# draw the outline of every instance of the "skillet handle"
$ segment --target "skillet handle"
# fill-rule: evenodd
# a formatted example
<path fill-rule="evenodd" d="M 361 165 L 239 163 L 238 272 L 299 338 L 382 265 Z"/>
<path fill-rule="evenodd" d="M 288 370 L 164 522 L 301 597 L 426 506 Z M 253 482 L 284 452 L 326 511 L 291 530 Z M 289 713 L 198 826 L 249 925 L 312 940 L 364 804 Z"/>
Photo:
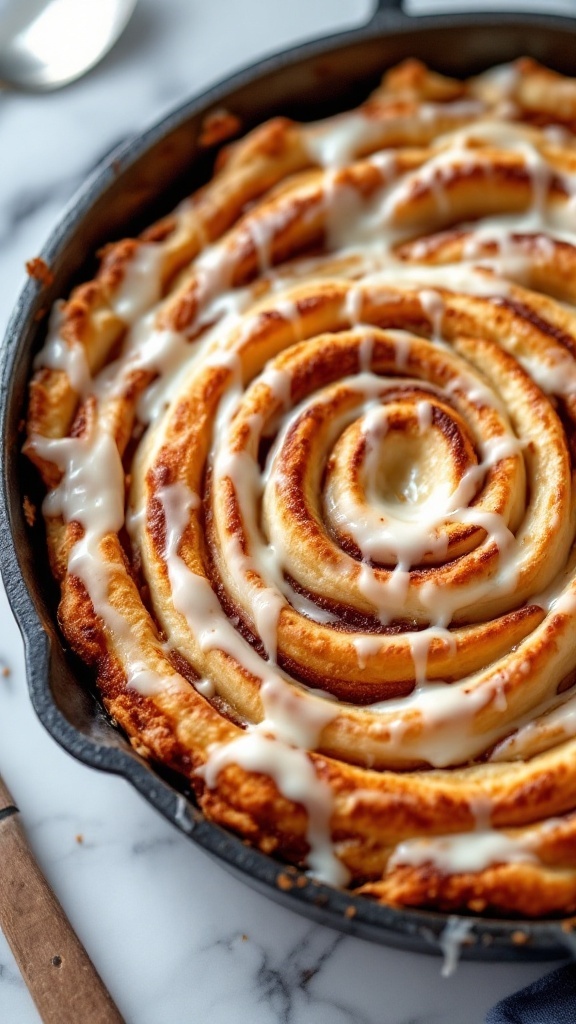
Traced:
<path fill-rule="evenodd" d="M 19 812 L 1 778 L 0 781 L 0 924 L 39 1012 L 44 1024 L 61 1024 L 66 1021 L 82 1024 L 125 1024 L 121 1016 L 32 855 L 19 820 Z"/>
<path fill-rule="evenodd" d="M 410 17 L 404 9 L 404 0 L 376 0 L 374 11 L 370 20 L 371 23 L 384 19 L 397 21 L 407 19 Z"/>

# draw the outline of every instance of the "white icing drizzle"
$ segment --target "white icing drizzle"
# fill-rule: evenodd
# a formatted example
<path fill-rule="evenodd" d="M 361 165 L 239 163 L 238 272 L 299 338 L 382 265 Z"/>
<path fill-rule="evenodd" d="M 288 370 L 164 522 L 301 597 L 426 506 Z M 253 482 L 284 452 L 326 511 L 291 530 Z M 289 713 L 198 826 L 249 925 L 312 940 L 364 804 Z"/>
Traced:
<path fill-rule="evenodd" d="M 416 405 L 419 428 L 421 434 L 425 434 L 432 424 L 433 412 L 433 407 L 431 402 L 427 400 L 419 400 Z"/>
<path fill-rule="evenodd" d="M 520 838 L 514 838 L 496 830 L 489 829 L 473 832 L 407 840 L 397 845 L 389 861 L 389 866 L 406 865 L 417 867 L 430 863 L 444 875 L 481 872 L 496 864 L 525 863 L 536 863 L 538 859 L 528 840 Z"/>
<path fill-rule="evenodd" d="M 460 957 L 462 949 L 473 932 L 474 922 L 468 919 L 450 916 L 439 938 L 439 945 L 444 957 L 441 972 L 442 977 L 446 978 L 450 977 L 455 973 Z"/>
<path fill-rule="evenodd" d="M 79 522 L 85 533 L 72 547 L 68 562 L 69 571 L 82 581 L 98 614 L 113 638 L 116 648 L 122 652 L 127 669 L 127 684 L 145 696 L 151 696 L 167 689 L 187 687 L 185 681 L 176 673 L 160 674 L 143 663 L 138 642 L 131 625 L 109 601 L 109 592 L 113 571 L 100 554 L 100 545 L 107 534 L 118 533 L 124 522 L 124 475 L 116 444 L 108 433 L 102 430 L 89 437 L 56 439 L 34 438 L 37 452 L 60 467 L 64 473 L 60 485 L 48 494 L 44 502 L 44 513 L 49 516 L 62 516 L 66 522 Z"/>
<path fill-rule="evenodd" d="M 514 733 L 497 744 L 490 756 L 491 761 L 508 761 L 535 754 L 547 748 L 550 737 L 561 742 L 576 736 L 576 696 L 568 695 L 565 699 L 551 702 L 550 709 L 543 709 L 543 713 L 534 717 L 524 724 L 520 723 Z"/>
<path fill-rule="evenodd" d="M 311 159 L 320 166 L 327 168 L 338 168 L 347 164 L 360 153 L 368 149 L 382 137 L 382 127 L 378 120 L 362 112 L 353 112 L 340 115 L 329 122 L 320 122 L 310 126 L 305 138 L 306 148 Z M 472 99 L 439 104 L 429 103 L 421 104 L 414 115 L 416 123 L 433 124 L 441 119 L 445 121 L 452 118 L 456 122 L 473 118 L 479 115 L 483 108 L 481 103 Z M 378 158 L 384 154 L 378 153 Z"/>
<path fill-rule="evenodd" d="M 576 363 L 572 357 L 558 353 L 551 353 L 548 359 L 536 359 L 528 355 L 518 355 L 518 361 L 545 394 L 566 398 L 576 396 Z"/>
<path fill-rule="evenodd" d="M 358 287 L 351 286 L 347 292 L 344 307 L 344 317 L 349 320 L 350 326 L 356 326 L 360 321 L 360 316 L 363 303 L 363 291 Z M 372 339 L 367 335 L 367 340 L 371 346 Z M 367 369 L 363 365 L 361 369 Z M 370 355 L 367 360 L 370 361 Z"/>
<path fill-rule="evenodd" d="M 484 795 L 474 795 L 469 798 L 468 804 L 475 823 L 475 831 L 482 832 L 491 829 L 492 814 L 494 807 L 493 799 Z"/>
<path fill-rule="evenodd" d="M 383 641 L 381 636 L 377 635 L 364 635 L 355 637 L 352 641 L 357 653 L 357 658 L 360 669 L 364 669 L 369 658 L 378 654 L 381 650 L 383 646 Z"/>
<path fill-rule="evenodd" d="M 309 131 L 306 140 L 306 147 L 311 160 L 323 167 L 336 168 L 346 165 L 362 147 L 369 147 L 372 139 L 376 140 L 382 132 L 378 122 L 361 113 L 354 112 L 342 115 L 327 127 L 321 121 L 314 131 Z"/>
<path fill-rule="evenodd" d="M 417 296 L 434 344 L 453 359 L 442 334 L 447 291 L 493 300 L 510 295 L 510 279 L 524 281 L 531 264 L 510 233 L 544 232 L 538 243 L 543 252 L 552 238 L 576 244 L 576 204 L 566 204 L 559 215 L 546 205 L 552 172 L 522 126 L 486 121 L 446 134 L 425 164 L 399 178 L 397 154 L 383 150 L 365 158 L 381 173 L 382 184 L 366 202 L 337 171 L 378 142 L 383 127 L 360 111 L 309 128 L 304 140 L 312 162 L 327 169 L 322 198 L 327 247 L 349 262 L 337 275 L 351 281 L 340 315 L 358 334 L 358 372 L 337 384 L 357 395 L 353 408 L 334 420 L 331 442 L 357 420 L 365 437 L 364 482 L 366 505 L 346 490 L 325 503 L 339 529 L 354 541 L 361 554 L 356 584 L 384 626 L 405 612 L 411 570 L 430 554 L 441 559 L 447 551 L 446 524 L 472 525 L 485 530 L 484 550 L 497 549 L 499 567 L 490 580 L 468 586 L 463 595 L 429 582 L 421 586 L 417 625 L 402 634 L 412 653 L 416 689 L 407 697 L 371 704 L 369 712 L 384 719 L 368 727 L 386 752 L 440 766 L 469 761 L 499 739 L 491 760 L 512 759 L 548 733 L 576 736 L 576 697 L 545 702 L 534 722 L 515 722 L 515 730 L 503 740 L 498 725 L 489 736 L 474 734 L 473 719 L 490 702 L 498 713 L 506 711 L 509 673 L 492 666 L 457 683 L 429 682 L 427 672 L 430 645 L 441 642 L 452 655 L 457 643 L 449 627 L 456 613 L 486 598 L 490 591 L 512 594 L 526 559 L 536 513 L 530 507 L 515 537 L 505 517 L 472 504 L 489 471 L 506 459 L 522 455 L 526 439 L 519 440 L 511 427 L 478 442 L 478 463 L 467 467 L 454 488 L 440 473 L 432 488 L 421 484 L 417 464 L 410 467 L 394 500 L 379 485 L 381 456 L 390 428 L 386 394 L 407 384 L 412 334 L 399 330 L 386 332 L 395 345 L 395 377 L 373 373 L 374 335 L 361 321 L 365 296 L 401 290 Z M 232 379 L 218 411 L 210 460 L 214 488 L 227 478 L 234 488 L 248 544 L 245 554 L 234 535 L 222 537 L 222 556 L 264 649 L 263 658 L 226 616 L 208 580 L 192 572 L 180 554 L 182 535 L 201 499 L 180 482 L 159 491 L 166 527 L 165 561 L 175 610 L 183 617 L 202 655 L 223 651 L 258 681 L 263 716 L 230 742 L 214 745 L 202 773 L 209 788 L 216 785 L 219 772 L 231 764 L 271 776 L 282 795 L 301 804 L 307 813 L 308 862 L 311 873 L 338 886 L 348 876 L 331 843 L 332 793 L 308 751 L 317 748 L 323 730 L 339 713 L 338 703 L 295 682 L 277 665 L 278 625 L 285 608 L 328 626 L 338 618 L 298 592 L 284 576 L 290 559 L 279 533 L 263 534 L 257 515 L 266 487 L 274 485 L 284 442 L 302 415 L 333 396 L 329 388 L 292 407 L 292 374 L 269 362 L 258 376 L 278 405 L 277 417 L 265 427 L 258 414 L 248 423 L 253 447 L 235 452 L 229 440 L 242 399 L 241 359 L 226 345 L 237 330 L 236 348 L 251 337 L 259 315 L 252 289 L 230 287 L 240 256 L 222 240 L 206 247 L 196 260 L 198 312 L 188 334 L 204 329 L 200 341 L 157 327 L 163 259 L 161 244 L 138 244 L 110 307 L 129 326 L 121 353 L 112 365 L 92 375 L 83 347 L 62 339 L 60 307 L 53 311 L 46 343 L 34 366 L 64 371 L 78 396 L 94 394 L 101 407 L 126 390 L 135 371 L 147 371 L 152 379 L 136 407 L 140 425 L 153 424 L 180 393 L 198 365 L 228 367 Z M 88 436 L 53 439 L 34 436 L 29 445 L 62 472 L 61 481 L 44 500 L 45 515 L 81 524 L 85 533 L 71 550 L 68 570 L 80 579 L 127 667 L 127 684 L 150 698 L 173 686 L 190 686 L 176 672 L 158 673 L 143 661 L 129 625 L 110 600 L 111 568 L 100 557 L 100 543 L 125 525 L 125 485 L 119 451 L 102 414 Z M 417 186 L 431 189 L 440 226 L 450 210 L 446 184 L 458 168 L 470 170 L 483 161 L 482 143 L 519 155 L 532 185 L 531 207 L 519 216 L 486 217 L 470 225 L 462 263 L 444 266 L 410 266 L 394 257 L 392 246 L 413 236 L 414 225 L 402 226 L 401 212 Z M 491 809 L 479 798 L 471 808 L 477 827 L 470 833 L 406 840 L 395 849 L 389 866 L 433 864 L 442 873 L 478 872 L 495 863 L 535 863 L 532 839 L 512 837 L 489 827 Z M 303 338 L 302 314 L 291 290 L 305 274 L 313 281 L 328 274 L 316 256 L 272 272 L 273 244 L 289 220 L 290 210 L 274 203 L 245 223 L 275 310 L 290 326 L 296 343 Z M 570 399 L 576 392 L 576 364 L 570 355 L 553 351 L 548 355 L 520 352 L 516 360 L 546 394 Z M 458 408 L 502 410 L 502 403 L 482 376 L 472 369 L 447 381 L 444 391 Z M 461 122 L 479 115 L 481 101 L 420 105 L 416 123 Z M 576 592 L 562 579 L 536 598 L 548 616 L 576 616 Z M 426 381 L 417 384 L 431 395 L 412 404 L 421 447 L 431 443 L 435 429 L 434 404 L 441 392 Z M 446 975 L 454 970 L 460 945 L 468 936 L 471 923 L 451 918 L 442 939 Z M 479 97 L 495 89 L 512 97 L 517 81 L 515 68 L 494 69 L 476 80 Z M 381 654 L 386 639 L 377 633 L 352 636 L 360 670 Z M 146 526 L 144 507 L 126 515 L 126 524 L 134 541 Z M 414 711 L 427 728 L 415 737 L 400 715 Z M 263 472 L 258 461 L 258 439 L 275 437 Z M 215 684 L 207 674 L 193 684 L 207 700 L 216 694 Z M 497 257 L 479 261 L 479 247 L 486 242 L 497 242 Z M 576 175 L 556 172 L 570 196 L 576 197 Z M 393 571 L 383 585 L 371 563 L 389 565 Z M 425 237 L 413 249 L 416 258 L 428 255 Z M 343 587 L 349 569 L 342 558 Z"/>
<path fill-rule="evenodd" d="M 319 779 L 308 755 L 304 750 L 287 744 L 276 733 L 269 737 L 264 730 L 269 727 L 266 722 L 263 727 L 258 725 L 250 727 L 243 736 L 210 752 L 208 763 L 202 773 L 208 786 L 214 788 L 219 772 L 228 765 L 236 763 L 248 771 L 265 773 L 273 779 L 284 796 L 302 805 L 308 813 L 308 825 L 306 837 L 309 844 L 308 863 L 311 873 L 318 878 L 333 885 L 345 885 L 349 877 L 348 871 L 334 854 L 330 836 L 330 818 L 332 795 L 329 785 Z"/>
<path fill-rule="evenodd" d="M 118 316 L 129 324 L 134 323 L 142 314 L 159 301 L 161 292 L 162 249 L 159 245 L 140 243 L 134 256 L 127 262 L 122 282 L 111 298 L 111 307 Z"/>
<path fill-rule="evenodd" d="M 50 316 L 47 338 L 43 347 L 34 360 L 34 370 L 44 367 L 54 370 L 63 370 L 67 375 L 72 387 L 80 397 L 88 394 L 92 380 L 84 348 L 80 343 L 68 343 L 61 337 L 62 313 L 63 303 L 57 302 L 54 306 Z"/>
<path fill-rule="evenodd" d="M 491 98 L 499 99 L 501 97 L 508 99 L 513 96 L 519 81 L 519 74 L 517 66 L 511 63 L 497 65 L 483 72 L 475 78 L 475 88 L 481 96 L 488 92 L 491 94 Z"/>
<path fill-rule="evenodd" d="M 441 640 L 451 653 L 455 653 L 457 644 L 454 637 L 447 628 L 436 626 L 427 628 L 418 632 L 410 632 L 406 634 L 410 647 L 414 664 L 416 687 L 423 687 L 427 682 L 427 662 L 430 646 L 434 640 Z"/>
<path fill-rule="evenodd" d="M 422 288 L 419 292 L 419 298 L 422 308 L 429 317 L 432 328 L 432 340 L 439 341 L 442 337 L 442 321 L 444 313 L 444 301 L 441 295 L 437 292 L 431 289 Z"/>
<path fill-rule="evenodd" d="M 209 699 L 215 696 L 216 692 L 216 687 L 213 679 L 203 678 L 194 681 L 193 684 L 196 690 L 205 697 Z"/>
<path fill-rule="evenodd" d="M 48 494 L 44 503 L 44 512 L 50 516 L 62 516 L 66 522 L 77 521 L 88 531 L 95 528 L 97 518 L 99 527 L 95 533 L 95 541 L 99 541 L 108 532 L 118 532 L 124 523 L 124 476 L 117 447 L 109 433 L 102 430 L 88 437 L 53 439 L 34 437 L 34 446 L 39 455 L 54 463 L 63 473 L 62 482 Z M 97 553 L 95 552 L 94 569 L 97 565 Z"/>
<path fill-rule="evenodd" d="M 229 764 L 237 764 L 249 771 L 265 772 L 275 780 L 282 794 L 304 806 L 308 813 L 307 839 L 310 847 L 308 862 L 314 875 L 335 885 L 344 885 L 349 874 L 333 852 L 330 836 L 332 796 L 329 786 L 317 776 L 313 763 L 306 751 L 317 744 L 320 731 L 335 715 L 335 707 L 317 700 L 311 704 L 292 691 L 281 674 L 262 661 L 254 650 L 234 628 L 224 613 L 206 578 L 193 574 L 178 553 L 181 536 L 191 510 L 199 501 L 183 484 L 175 484 L 161 489 L 159 493 L 166 520 L 166 541 L 165 558 L 170 580 L 174 606 L 184 617 L 203 651 L 223 650 L 263 681 L 260 692 L 265 714 L 261 722 L 250 725 L 238 739 L 214 746 L 202 771 L 206 784 L 213 787 L 221 770 Z"/>
<path fill-rule="evenodd" d="M 176 809 L 174 819 L 181 829 L 186 832 L 193 832 L 194 824 L 188 814 L 188 805 L 186 800 L 182 795 L 178 795 L 176 799 Z"/>

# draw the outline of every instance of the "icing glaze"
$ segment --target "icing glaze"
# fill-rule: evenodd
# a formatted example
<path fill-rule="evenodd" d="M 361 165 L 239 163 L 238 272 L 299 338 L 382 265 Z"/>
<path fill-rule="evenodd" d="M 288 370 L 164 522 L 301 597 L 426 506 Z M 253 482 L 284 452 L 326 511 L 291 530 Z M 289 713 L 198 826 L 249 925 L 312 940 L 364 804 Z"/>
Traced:
<path fill-rule="evenodd" d="M 230 697 L 205 668 L 213 651 L 226 656 L 234 670 L 250 679 L 253 717 L 236 710 L 242 727 L 234 740 L 213 744 L 197 774 L 211 790 L 229 765 L 271 777 L 282 796 L 305 808 L 308 869 L 318 878 L 343 886 L 350 877 L 332 841 L 335 795 L 313 758 L 337 723 L 363 722 L 371 746 L 366 765 L 447 768 L 487 755 L 491 766 L 533 755 L 576 735 L 574 700 L 543 681 L 529 702 L 517 687 L 541 649 L 576 621 L 574 572 L 564 572 L 575 526 L 569 462 L 557 409 L 576 394 L 576 362 L 561 338 L 573 326 L 571 306 L 557 306 L 545 350 L 513 324 L 507 336 L 498 333 L 498 317 L 516 315 L 534 271 L 526 236 L 542 259 L 554 259 L 557 244 L 576 246 L 576 175 L 568 165 L 552 168 L 544 145 L 533 129 L 506 121 L 519 79 L 515 68 L 498 68 L 476 80 L 476 98 L 418 105 L 413 133 L 442 130 L 426 156 L 386 148 L 383 123 L 362 110 L 305 128 L 300 142 L 313 171 L 300 188 L 310 252 L 283 262 L 285 239 L 298 219 L 281 191 L 260 206 L 246 203 L 237 227 L 203 246 L 188 270 L 190 318 L 184 326 L 170 322 L 171 296 L 163 297 L 163 243 L 138 244 L 108 305 L 125 329 L 112 361 L 104 365 L 63 332 L 63 311 L 57 304 L 34 369 L 62 373 L 91 413 L 76 435 L 57 437 L 31 433 L 28 449 L 59 473 L 43 504 L 45 517 L 82 528 L 68 552 L 67 572 L 80 580 L 126 668 L 127 685 L 147 699 L 191 686 L 207 702 Z M 112 598 L 113 571 L 102 558 L 102 545 L 126 526 L 134 551 L 145 554 L 151 499 L 144 486 L 127 502 L 117 408 L 137 390 L 132 437 L 139 444 L 134 475 L 152 466 L 170 424 L 206 372 L 222 387 L 206 426 L 209 438 L 198 491 L 180 477 L 155 488 L 165 539 L 161 554 L 173 609 L 193 639 L 198 678 L 190 685 L 171 665 L 172 639 L 164 640 L 158 668 L 143 660 L 130 627 Z M 491 804 L 480 796 L 472 809 L 473 831 L 399 841 L 388 866 L 433 864 L 442 873 L 481 872 L 492 864 L 537 863 L 533 842 L 491 828 Z M 392 643 L 400 667 L 385 698 L 339 699 L 316 666 L 307 676 L 286 641 L 290 628 L 308 638 L 310 627 L 352 652 L 349 687 L 372 682 Z M 462 250 L 456 260 L 432 266 L 438 232 L 449 231 L 458 217 L 452 194 L 460 181 L 479 176 L 489 184 L 494 149 L 529 190 L 518 210 L 498 213 L 488 187 L 462 228 Z M 459 655 L 481 623 L 531 608 L 542 611 L 534 627 L 486 664 L 459 671 Z M 185 538 L 205 515 L 216 579 L 187 561 Z M 467 932 L 454 927 L 443 940 L 448 974 Z M 313 586 L 304 569 L 308 542 L 326 554 Z M 296 508 L 304 525 L 302 542 L 295 545 L 285 517 Z M 337 338 L 343 372 L 330 376 L 323 363 Z M 565 666 L 560 647 L 549 660 L 557 684 Z M 333 319 L 313 308 L 315 291 L 321 289 Z M 479 119 L 494 92 L 503 105 L 484 120 Z M 551 199 L 554 187 L 567 197 L 561 208 Z M 566 141 L 548 128 L 548 145 Z M 255 283 L 244 267 L 254 260 Z"/>

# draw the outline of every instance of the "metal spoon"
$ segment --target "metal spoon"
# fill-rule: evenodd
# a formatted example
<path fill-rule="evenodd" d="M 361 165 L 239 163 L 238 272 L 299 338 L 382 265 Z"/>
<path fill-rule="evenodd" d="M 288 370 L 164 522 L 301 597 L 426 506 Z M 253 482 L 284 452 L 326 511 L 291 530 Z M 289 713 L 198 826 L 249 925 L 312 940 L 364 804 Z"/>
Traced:
<path fill-rule="evenodd" d="M 0 86 L 36 91 L 53 90 L 65 85 L 84 74 L 98 62 L 114 44 L 127 24 L 137 0 L 0 0 Z"/>

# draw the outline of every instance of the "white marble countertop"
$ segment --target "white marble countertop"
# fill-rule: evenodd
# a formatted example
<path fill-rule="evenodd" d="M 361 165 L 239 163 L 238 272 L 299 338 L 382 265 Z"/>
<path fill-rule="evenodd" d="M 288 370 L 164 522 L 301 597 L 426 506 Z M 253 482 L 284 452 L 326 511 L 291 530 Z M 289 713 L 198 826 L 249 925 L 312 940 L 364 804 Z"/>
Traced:
<path fill-rule="evenodd" d="M 32 847 L 71 920 L 127 1021 L 136 1024 L 195 1021 L 300 1024 L 480 1024 L 492 1002 L 543 974 L 547 965 L 461 964 L 450 979 L 440 977 L 440 960 L 391 950 L 317 926 L 263 897 L 232 877 L 156 814 L 125 782 L 80 765 L 55 744 L 36 719 L 27 696 L 21 640 L 0 587 L 0 656 L 11 672 L 0 680 L 0 768 L 20 807 Z M 90 76 L 61 92 L 41 97 L 4 94 L 0 114 L 0 327 L 2 331 L 23 279 L 24 261 L 37 253 L 67 200 L 102 154 L 120 140 L 140 131 L 184 98 L 261 55 L 302 39 L 364 21 L 371 10 L 369 0 L 142 0 L 120 44 Z M 39 1019 L 4 940 L 0 934 L 0 1019 L 10 1024 L 32 1024 Z"/>

